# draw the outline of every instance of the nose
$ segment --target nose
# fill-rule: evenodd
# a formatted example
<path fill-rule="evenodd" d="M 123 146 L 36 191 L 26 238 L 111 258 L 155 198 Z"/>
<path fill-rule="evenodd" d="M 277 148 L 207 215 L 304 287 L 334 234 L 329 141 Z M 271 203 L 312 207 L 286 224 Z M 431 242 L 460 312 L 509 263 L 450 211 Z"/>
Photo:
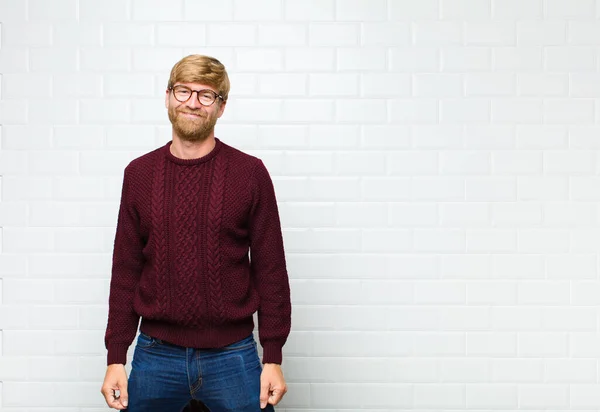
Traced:
<path fill-rule="evenodd" d="M 199 101 L 198 96 L 199 98 L 199 92 L 197 91 L 192 91 L 192 93 L 190 97 L 186 103 L 187 106 L 194 109 L 201 108 L 202 106 Z"/>

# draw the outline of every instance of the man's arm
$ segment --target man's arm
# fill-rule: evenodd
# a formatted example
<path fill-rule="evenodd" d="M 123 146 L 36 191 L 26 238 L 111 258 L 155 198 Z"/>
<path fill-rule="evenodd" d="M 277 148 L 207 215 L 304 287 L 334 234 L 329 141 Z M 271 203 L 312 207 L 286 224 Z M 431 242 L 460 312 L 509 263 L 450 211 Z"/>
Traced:
<path fill-rule="evenodd" d="M 283 245 L 280 221 L 274 189 L 269 173 L 263 163 L 259 161 L 254 170 L 252 177 L 252 205 L 250 219 L 250 243 L 251 269 L 254 283 L 260 296 L 260 306 L 258 312 L 258 319 L 259 339 L 263 348 L 263 363 L 282 364 L 282 348 L 286 341 L 290 331 L 291 323 L 291 313 L 290 290 Z"/>
<path fill-rule="evenodd" d="M 125 169 L 114 246 L 110 288 L 108 321 L 105 336 L 105 345 L 107 349 L 107 364 L 125 364 L 127 351 L 136 335 L 139 319 L 133 308 L 133 295 L 141 273 L 144 261 L 142 250 L 145 244 L 139 233 L 139 217 L 131 200 L 132 190 L 131 174 L 129 167 Z"/>

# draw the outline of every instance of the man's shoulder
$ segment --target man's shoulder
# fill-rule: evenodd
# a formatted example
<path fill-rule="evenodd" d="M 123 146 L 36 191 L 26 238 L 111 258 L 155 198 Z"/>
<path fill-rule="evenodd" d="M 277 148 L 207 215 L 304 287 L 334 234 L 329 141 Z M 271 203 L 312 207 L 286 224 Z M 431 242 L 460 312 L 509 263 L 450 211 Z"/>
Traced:
<path fill-rule="evenodd" d="M 144 154 L 140 155 L 129 162 L 125 169 L 126 172 L 132 173 L 136 173 L 143 172 L 152 168 L 153 165 L 156 164 L 158 158 L 163 152 L 165 146 L 162 146 Z"/>
<path fill-rule="evenodd" d="M 252 154 L 243 151 L 227 144 L 223 143 L 223 147 L 228 154 L 230 161 L 238 167 L 241 168 L 245 168 L 254 169 L 258 165 L 262 163 L 260 158 Z"/>

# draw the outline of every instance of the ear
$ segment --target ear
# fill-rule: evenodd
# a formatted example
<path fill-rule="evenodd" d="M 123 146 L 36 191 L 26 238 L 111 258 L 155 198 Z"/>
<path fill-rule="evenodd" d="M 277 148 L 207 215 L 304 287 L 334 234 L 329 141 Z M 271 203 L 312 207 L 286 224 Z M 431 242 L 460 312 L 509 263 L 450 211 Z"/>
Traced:
<path fill-rule="evenodd" d="M 222 101 L 219 107 L 218 116 L 219 119 L 223 114 L 227 103 L 227 101 Z"/>
<path fill-rule="evenodd" d="M 168 89 L 166 89 L 165 100 L 165 108 L 167 108 L 168 110 L 169 104 L 169 100 L 170 94 Z"/>

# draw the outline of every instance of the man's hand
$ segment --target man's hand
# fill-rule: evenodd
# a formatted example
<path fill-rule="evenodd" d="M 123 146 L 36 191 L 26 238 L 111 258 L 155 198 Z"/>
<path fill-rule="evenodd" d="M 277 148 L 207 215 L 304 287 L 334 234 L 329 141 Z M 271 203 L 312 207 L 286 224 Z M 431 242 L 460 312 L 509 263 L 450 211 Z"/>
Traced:
<path fill-rule="evenodd" d="M 287 388 L 280 365 L 266 363 L 261 374 L 261 386 L 260 397 L 261 409 L 265 408 L 267 404 L 277 405 L 287 391 Z"/>
<path fill-rule="evenodd" d="M 119 410 L 126 409 L 128 404 L 127 380 L 127 376 L 124 364 L 112 364 L 108 366 L 101 392 L 104 396 L 105 400 L 109 407 Z M 119 392 L 119 396 L 114 392 L 118 390 Z"/>

